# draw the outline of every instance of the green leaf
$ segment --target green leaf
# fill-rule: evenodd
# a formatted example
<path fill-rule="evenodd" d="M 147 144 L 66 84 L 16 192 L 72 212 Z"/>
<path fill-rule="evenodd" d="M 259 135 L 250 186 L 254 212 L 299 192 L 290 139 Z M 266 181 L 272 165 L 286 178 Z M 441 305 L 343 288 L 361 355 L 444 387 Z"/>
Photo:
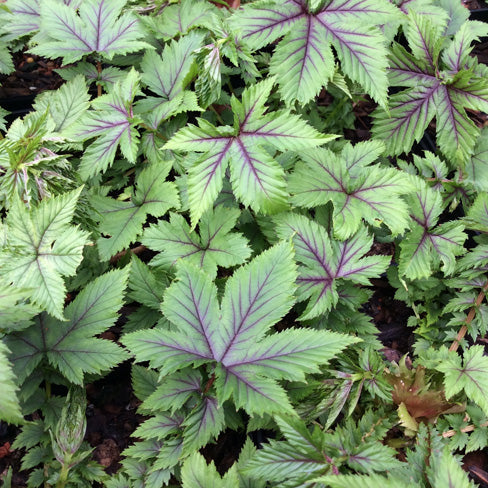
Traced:
<path fill-rule="evenodd" d="M 7 242 L 0 250 L 0 265 L 4 274 L 2 278 L 5 284 L 11 282 L 18 288 L 32 288 L 30 300 L 58 319 L 63 319 L 63 306 L 66 290 L 62 276 L 73 276 L 82 258 L 82 249 L 88 241 L 88 234 L 70 224 L 82 188 L 44 201 L 30 211 L 16 198 L 6 220 L 7 226 Z"/>
<path fill-rule="evenodd" d="M 333 0 L 328 2 L 314 2 L 313 8 L 304 0 L 287 0 L 280 2 L 270 0 L 258 2 L 252 2 L 236 12 L 231 18 L 231 25 L 241 33 L 242 41 L 254 49 L 261 48 L 284 36 L 277 46 L 271 59 L 270 72 L 278 77 L 282 98 L 288 106 L 296 100 L 303 104 L 309 102 L 334 75 L 335 69 L 334 57 L 330 45 L 334 47 L 344 72 L 349 78 L 361 84 L 368 93 L 381 105 L 386 105 L 387 78 L 386 79 L 387 54 L 383 35 L 376 26 L 395 19 L 399 13 L 389 2 L 374 0 L 347 2 Z"/>
<path fill-rule="evenodd" d="M 164 215 L 169 208 L 179 208 L 179 198 L 175 183 L 165 181 L 169 168 L 163 163 L 150 165 L 139 174 L 130 202 L 119 201 L 112 198 L 96 196 L 92 199 L 95 207 L 101 215 L 99 229 L 101 233 L 110 237 L 101 237 L 97 242 L 99 252 L 101 260 L 105 261 L 137 239 L 142 233 L 142 228 L 148 216 L 160 217 Z"/>
<path fill-rule="evenodd" d="M 234 193 L 241 202 L 257 211 L 270 214 L 285 209 L 287 205 L 287 196 L 284 170 L 269 151 L 268 146 L 280 151 L 298 151 L 323 144 L 336 136 L 322 135 L 297 116 L 286 112 L 273 112 L 263 115 L 265 102 L 269 95 L 274 82 L 272 77 L 242 91 L 242 103 L 235 98 L 231 98 L 234 114 L 234 126 L 215 127 L 204 119 L 199 119 L 199 126 L 189 125 L 178 131 L 164 147 L 170 149 L 200 152 L 204 153 L 188 171 L 188 187 L 190 211 L 193 227 L 197 223 L 203 213 L 210 208 L 221 190 L 226 169 L 230 165 L 230 178 Z"/>
<path fill-rule="evenodd" d="M 15 373 L 21 383 L 30 375 L 44 358 L 70 381 L 76 384 L 82 384 L 85 373 L 98 373 L 108 370 L 128 357 L 127 353 L 113 342 L 95 337 L 114 324 L 118 317 L 118 312 L 123 303 L 123 294 L 128 276 L 128 268 L 121 270 L 115 270 L 102 275 L 86 286 L 65 310 L 66 321 L 64 322 L 42 315 L 37 318 L 35 324 L 21 332 L 9 335 L 5 341 L 11 350 Z"/>
<path fill-rule="evenodd" d="M 384 151 L 383 143 L 375 141 L 368 141 L 351 146 L 347 144 L 339 155 L 322 148 L 302 153 L 300 158 L 305 162 L 297 164 L 295 171 L 289 179 L 289 189 L 293 195 L 291 200 L 297 206 L 311 208 L 331 202 L 334 207 L 333 219 L 334 225 L 334 235 L 340 239 L 347 239 L 359 230 L 362 219 L 376 227 L 383 223 L 389 227 L 394 235 L 402 233 L 409 224 L 408 208 L 401 195 L 408 193 L 414 189 L 405 174 L 395 169 L 370 164 Z"/>
<path fill-rule="evenodd" d="M 133 68 L 124 78 L 116 83 L 112 91 L 95 99 L 92 103 L 92 110 L 87 111 L 78 123 L 70 129 L 70 134 L 78 140 L 96 139 L 84 152 L 79 169 L 80 176 L 85 180 L 105 171 L 113 163 L 118 147 L 129 162 L 135 163 L 139 142 L 139 134 L 136 128 L 138 120 L 134 118 L 132 106 L 135 98 L 139 93 L 139 75 Z"/>
<path fill-rule="evenodd" d="M 411 230 L 400 243 L 399 273 L 411 279 L 426 278 L 442 264 L 441 269 L 447 275 L 454 271 L 456 260 L 455 258 L 465 252 L 462 246 L 467 236 L 463 231 L 464 226 L 454 221 L 436 226 L 439 217 L 443 210 L 443 204 L 441 194 L 422 183 L 414 195 L 408 197 L 407 201 L 410 209 L 412 221 Z"/>
<path fill-rule="evenodd" d="M 264 337 L 270 328 L 289 311 L 294 301 L 296 270 L 290 243 L 281 243 L 269 249 L 238 270 L 227 281 L 221 309 L 217 300 L 217 290 L 207 274 L 189 263 L 180 262 L 177 278 L 166 291 L 162 308 L 164 315 L 178 328 L 170 330 L 156 329 L 139 331 L 125 336 L 123 341 L 139 361 L 148 361 L 152 367 L 159 368 L 163 376 L 189 366 L 211 365 L 219 404 L 232 397 L 237 408 L 243 408 L 250 413 L 260 414 L 291 409 L 285 390 L 277 383 L 278 379 L 303 380 L 305 373 L 318 372 L 318 365 L 325 363 L 357 339 L 328 331 L 290 330 Z M 172 394 L 181 402 L 188 398 L 188 392 L 201 389 L 199 385 L 185 385 L 181 378 L 164 392 L 162 388 L 145 402 L 156 406 L 158 396 L 167 396 L 172 406 Z M 178 388 L 182 389 L 182 395 L 178 395 Z"/>
<path fill-rule="evenodd" d="M 324 314 L 330 310 L 338 304 L 340 293 L 348 282 L 359 284 L 368 285 L 370 278 L 380 275 L 388 267 L 391 257 L 378 255 L 362 257 L 372 245 L 372 237 L 368 235 L 365 229 L 361 228 L 352 238 L 342 242 L 330 239 L 324 227 L 302 215 L 288 213 L 275 218 L 277 235 L 283 238 L 292 238 L 296 249 L 296 259 L 302 264 L 297 281 L 298 287 L 298 301 L 310 299 L 306 309 L 300 320 L 310 319 Z"/>
<path fill-rule="evenodd" d="M 482 346 L 471 346 L 469 349 L 465 350 L 463 360 L 456 352 L 450 352 L 447 360 L 438 365 L 436 369 L 444 373 L 444 382 L 446 398 L 448 399 L 463 390 L 468 398 L 482 408 L 484 413 L 488 415 L 488 401 L 486 395 L 486 390 L 488 387 L 488 357 L 484 357 L 484 350 Z"/>
<path fill-rule="evenodd" d="M 470 208 L 464 220 L 468 228 L 477 230 L 483 232 L 488 232 L 488 193 L 483 192 L 478 194 L 475 200 Z"/>
<path fill-rule="evenodd" d="M 221 478 L 212 461 L 208 466 L 203 455 L 196 452 L 184 461 L 181 473 L 182 478 L 183 488 L 239 488 L 239 481 L 235 466 L 228 470 L 226 474 Z"/>
<path fill-rule="evenodd" d="M 189 454 L 196 451 L 207 444 L 211 439 L 216 438 L 219 433 L 226 428 L 224 408 L 221 406 L 216 398 L 207 396 L 203 398 L 200 404 L 188 415 L 183 423 L 185 430 L 183 434 L 184 439 L 183 446 L 183 454 Z"/>
<path fill-rule="evenodd" d="M 484 75 L 480 71 L 475 59 L 470 56 L 472 40 L 486 32 L 486 28 L 481 26 L 476 22 L 468 22 L 461 25 L 454 40 L 450 41 L 445 34 L 446 28 L 444 20 L 438 16 L 423 15 L 411 9 L 408 14 L 405 32 L 411 53 L 395 42 L 391 51 L 389 75 L 393 86 L 410 87 L 391 96 L 389 110 L 383 109 L 375 111 L 373 133 L 376 138 L 384 140 L 389 153 L 393 155 L 410 151 L 414 142 L 420 140 L 432 119 L 436 117 L 437 142 L 440 150 L 455 163 L 463 165 L 468 161 L 473 152 L 480 130 L 467 115 L 466 109 L 488 111 L 488 84 Z M 443 45 L 446 48 L 439 57 Z"/>
<path fill-rule="evenodd" d="M 89 96 L 85 80 L 83 76 L 79 75 L 61 86 L 58 90 L 46 91 L 36 98 L 34 107 L 37 111 L 42 112 L 48 111 L 55 123 L 54 131 L 63 135 L 67 129 L 79 120 L 89 107 L 90 96 Z"/>
<path fill-rule="evenodd" d="M 258 451 L 249 437 L 247 437 L 245 443 L 240 452 L 237 467 L 239 479 L 239 488 L 265 488 L 267 480 L 262 478 L 260 479 L 254 479 L 246 474 L 246 468 L 248 461 L 254 457 Z"/>
<path fill-rule="evenodd" d="M 0 397 L 0 419 L 9 423 L 16 424 L 23 423 L 23 418 L 18 400 L 16 394 L 17 386 L 15 382 L 15 376 L 7 357 L 9 350 L 1 340 L 0 343 L 0 383 L 2 394 Z"/>
<path fill-rule="evenodd" d="M 131 271 L 129 279 L 129 284 L 130 292 L 128 296 L 135 301 L 154 310 L 160 310 L 163 294 L 167 284 L 167 279 L 159 273 L 155 274 L 152 269 L 133 254 L 131 258 Z"/>
<path fill-rule="evenodd" d="M 189 225 L 182 215 L 170 213 L 170 222 L 160 221 L 157 225 L 153 225 L 146 230 L 142 242 L 152 250 L 163 251 L 151 261 L 151 265 L 168 267 L 174 265 L 179 259 L 190 262 L 200 267 L 212 277 L 216 276 L 218 266 L 229 267 L 244 263 L 249 257 L 251 253 L 247 240 L 240 234 L 232 231 L 241 212 L 237 209 L 230 209 L 223 207 L 218 207 L 213 210 L 207 211 L 202 217 L 199 223 L 200 236 L 191 230 Z"/>
<path fill-rule="evenodd" d="M 11 331 L 18 330 L 27 326 L 31 323 L 31 319 L 41 311 L 38 307 L 28 302 L 31 296 L 32 289 L 27 288 L 19 289 L 10 285 L 0 283 L 0 329 Z"/>
<path fill-rule="evenodd" d="M 177 41 L 173 41 L 165 46 L 161 56 L 154 51 L 147 51 L 141 63 L 142 74 L 141 79 L 157 97 L 148 97 L 137 103 L 137 112 L 146 112 L 144 116 L 148 118 L 149 125 L 156 129 L 162 121 L 170 116 L 186 110 L 199 110 L 196 95 L 192 92 L 184 91 L 195 73 L 194 52 L 201 44 L 203 38 L 202 34 L 192 33 Z"/>
<path fill-rule="evenodd" d="M 40 5 L 40 23 L 39 44 L 30 51 L 43 56 L 54 58 L 63 57 L 63 64 L 70 64 L 92 53 L 97 53 L 108 59 L 112 59 L 115 54 L 121 55 L 147 48 L 152 48 L 149 44 L 140 40 L 144 35 L 136 17 L 130 12 L 122 12 L 128 0 L 84 0 L 78 9 L 55 0 L 41 0 Z"/>
<path fill-rule="evenodd" d="M 456 460 L 447 445 L 443 450 L 440 458 L 436 460 L 432 467 L 428 469 L 429 473 L 428 476 L 433 488 L 474 488 L 475 484 L 468 478 L 468 473 L 465 472 L 461 466 Z"/>
<path fill-rule="evenodd" d="M 340 475 L 328 476 L 318 478 L 314 481 L 325 483 L 331 488 L 376 488 L 379 486 L 386 488 L 421 488 L 421 484 L 410 481 L 406 481 L 398 478 L 387 478 L 383 476 L 375 474 L 365 475 L 344 475 Z"/>
<path fill-rule="evenodd" d="M 171 39 L 181 34 L 185 34 L 191 30 L 200 27 L 204 27 L 211 28 L 215 17 L 219 15 L 219 12 L 215 6 L 204 0 L 182 0 L 176 4 L 171 4 L 165 7 L 163 15 L 143 17 L 143 19 L 158 36 L 164 39 Z"/>

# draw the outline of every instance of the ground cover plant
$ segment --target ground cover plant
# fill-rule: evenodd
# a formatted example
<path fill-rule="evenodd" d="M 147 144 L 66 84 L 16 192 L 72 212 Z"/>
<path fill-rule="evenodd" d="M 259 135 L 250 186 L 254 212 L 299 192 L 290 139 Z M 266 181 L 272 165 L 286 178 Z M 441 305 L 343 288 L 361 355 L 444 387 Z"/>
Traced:
<path fill-rule="evenodd" d="M 0 110 L 0 435 L 10 440 L 0 447 L 0 482 L 3 486 L 132 488 L 137 487 L 313 488 L 370 487 L 464 488 L 488 481 L 483 464 L 463 472 L 462 459 L 488 448 L 488 358 L 485 353 L 488 309 L 484 299 L 488 288 L 488 131 L 479 122 L 488 108 L 488 69 L 471 54 L 474 40 L 488 35 L 488 25 L 468 20 L 468 11 L 456 0 L 262 0 L 243 2 L 112 0 L 8 0 L 0 5 L 0 73 L 11 73 L 19 50 L 57 63 L 63 85 L 38 95 L 28 115 L 15 118 Z M 106 432 L 109 426 L 96 423 L 96 393 L 116 378 L 130 391 L 123 407 L 133 412 L 122 454 L 111 468 L 94 455 L 95 431 Z M 387 347 L 373 310 L 378 282 L 390 290 L 402 322 L 403 343 Z M 355 128 L 359 108 L 370 106 L 363 138 Z M 226 457 L 217 453 L 225 443 Z"/>

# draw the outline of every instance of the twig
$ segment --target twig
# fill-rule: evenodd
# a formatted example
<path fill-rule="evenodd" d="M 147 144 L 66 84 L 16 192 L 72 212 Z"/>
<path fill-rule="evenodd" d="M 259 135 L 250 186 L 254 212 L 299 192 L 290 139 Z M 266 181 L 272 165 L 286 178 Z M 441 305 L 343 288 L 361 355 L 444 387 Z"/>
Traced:
<path fill-rule="evenodd" d="M 442 437 L 447 438 L 454 436 L 458 431 L 458 430 L 452 429 L 445 432 L 443 432 Z M 466 433 L 474 431 L 476 427 L 475 425 L 469 425 L 465 427 L 461 429 L 460 428 L 459 432 Z M 486 427 L 488 426 L 488 422 L 484 422 L 478 427 Z"/>
<path fill-rule="evenodd" d="M 449 351 L 457 351 L 460 342 L 465 336 L 467 332 L 469 324 L 470 324 L 476 315 L 476 311 L 479 307 L 483 301 L 488 290 L 488 281 L 487 281 L 478 295 L 475 302 L 475 305 L 471 307 L 469 311 L 465 321 L 458 333 L 455 340 L 454 340 L 449 349 Z"/>
<path fill-rule="evenodd" d="M 137 255 L 143 252 L 143 251 L 147 249 L 145 245 L 140 245 L 136 247 L 131 249 L 126 249 L 122 251 L 119 252 L 110 258 L 110 264 L 114 264 L 123 257 L 129 252 L 133 253 L 133 254 Z"/>

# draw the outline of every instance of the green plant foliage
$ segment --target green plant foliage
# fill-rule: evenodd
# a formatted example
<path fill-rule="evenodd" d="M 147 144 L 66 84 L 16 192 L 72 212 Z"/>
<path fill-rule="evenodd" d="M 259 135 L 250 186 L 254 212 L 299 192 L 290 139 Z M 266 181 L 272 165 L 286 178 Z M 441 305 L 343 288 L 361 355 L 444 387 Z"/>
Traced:
<path fill-rule="evenodd" d="M 0 402 L 0 419 L 12 423 L 19 423 L 23 421 L 23 419 L 16 393 L 17 388 L 14 381 L 15 377 L 10 364 L 7 358 L 8 348 L 0 341 L 0 384 L 2 385 L 3 393 Z"/>
<path fill-rule="evenodd" d="M 95 196 L 93 200 L 94 207 L 101 215 L 99 229 L 102 234 L 111 236 L 107 238 L 101 237 L 97 242 L 98 248 L 101 260 L 107 260 L 117 252 L 123 249 L 136 240 L 142 233 L 142 227 L 146 220 L 148 215 L 159 217 L 165 214 L 169 208 L 179 208 L 178 192 L 174 183 L 165 181 L 169 169 L 163 164 L 154 164 L 142 170 L 137 179 L 135 187 L 132 192 L 130 202 L 126 202 L 107 197 Z"/>
<path fill-rule="evenodd" d="M 64 81 L 58 89 L 42 91 L 25 117 L 0 109 L 0 442 L 7 426 L 10 449 L 2 459 L 1 485 L 9 486 L 24 477 L 26 488 L 177 488 L 317 488 L 356 487 L 435 488 L 475 486 L 461 467 L 464 454 L 488 447 L 488 361 L 484 345 L 488 328 L 488 129 L 481 126 L 488 108 L 488 67 L 471 55 L 479 38 L 488 35 L 486 24 L 468 20 L 469 12 L 456 0 L 254 0 L 229 2 L 202 0 L 7 0 L 0 4 L 0 73 L 29 79 L 54 67 Z M 101 451 L 93 434 L 105 414 L 114 419 L 99 429 L 102 435 L 123 424 L 124 434 L 113 433 L 119 449 L 131 427 L 131 438 L 109 470 L 95 462 Z M 32 56 L 33 63 L 18 63 L 22 56 Z"/>
<path fill-rule="evenodd" d="M 114 343 L 95 337 L 111 326 L 117 318 L 117 313 L 121 306 L 127 275 L 126 270 L 108 272 L 101 276 L 87 286 L 65 310 L 64 315 L 67 320 L 63 322 L 42 314 L 32 326 L 19 333 L 11 334 L 6 341 L 12 352 L 12 360 L 18 378 L 22 382 L 32 373 L 42 360 L 46 360 L 70 381 L 75 384 L 82 384 L 84 375 L 108 370 L 126 358 L 126 352 Z"/>
<path fill-rule="evenodd" d="M 170 222 L 160 221 L 157 226 L 152 226 L 146 231 L 142 242 L 147 245 L 150 249 L 162 251 L 157 257 L 151 261 L 151 265 L 169 267 L 173 265 L 180 259 L 190 262 L 200 267 L 213 277 L 217 274 L 217 266 L 228 267 L 243 263 L 249 258 L 251 251 L 246 240 L 240 233 L 230 232 L 240 214 L 240 210 L 218 207 L 214 210 L 205 212 L 199 223 L 200 236 L 190 230 L 190 226 L 180 214 L 170 214 Z"/>
<path fill-rule="evenodd" d="M 200 120 L 199 126 L 189 125 L 177 132 L 171 140 L 164 146 L 168 149 L 205 152 L 189 170 L 188 180 L 189 203 L 193 226 L 197 223 L 204 211 L 210 208 L 221 190 L 226 169 L 230 164 L 230 178 L 235 196 L 246 205 L 256 210 L 272 214 L 287 207 L 287 194 L 285 189 L 284 170 L 272 157 L 276 150 L 287 151 L 298 151 L 326 143 L 336 137 L 321 134 L 295 115 L 285 112 L 264 114 L 266 101 L 275 81 L 271 78 L 243 91 L 242 102 L 233 97 L 231 102 L 234 114 L 234 126 L 215 127 L 204 119 Z M 271 152 L 263 146 L 270 146 Z"/>
<path fill-rule="evenodd" d="M 63 303 L 66 290 L 62 276 L 73 276 L 82 259 L 82 248 L 88 241 L 88 234 L 77 227 L 70 224 L 82 188 L 42 202 L 30 211 L 26 209 L 19 199 L 15 200 L 6 220 L 7 238 L 0 251 L 0 264 L 5 272 L 4 282 L 13 284 L 18 287 L 34 287 L 30 296 L 31 300 L 58 319 L 63 319 Z"/>

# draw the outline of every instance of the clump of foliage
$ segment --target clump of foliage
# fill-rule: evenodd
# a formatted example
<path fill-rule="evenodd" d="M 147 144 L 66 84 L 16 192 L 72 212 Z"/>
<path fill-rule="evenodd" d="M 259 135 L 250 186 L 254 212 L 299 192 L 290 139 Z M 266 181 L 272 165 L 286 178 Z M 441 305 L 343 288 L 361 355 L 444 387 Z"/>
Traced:
<path fill-rule="evenodd" d="M 457 0 L 390 2 L 386 0 L 256 0 L 234 9 L 201 0 L 162 1 L 126 0 L 6 0 L 0 12 L 0 74 L 13 69 L 9 52 L 24 45 L 30 53 L 63 60 L 59 72 L 66 81 L 58 90 L 39 95 L 30 114 L 0 128 L 0 421 L 20 426 L 13 449 L 24 449 L 22 468 L 28 472 L 28 486 L 204 487 L 418 487 L 473 486 L 460 464 L 461 454 L 488 446 L 488 360 L 478 339 L 487 333 L 488 247 L 488 131 L 477 127 L 469 115 L 488 109 L 487 68 L 470 55 L 473 40 L 488 33 L 486 25 L 471 21 Z M 87 386 L 125 361 L 132 361 L 132 387 L 145 420 L 136 430 L 117 474 L 110 477 L 90 458 L 91 449 L 84 441 Z M 412 312 L 407 322 L 415 337 L 407 359 L 387 361 L 375 326 L 363 307 L 371 297 L 371 279 L 387 277 L 398 299 Z M 242 449 L 229 470 L 222 474 L 200 451 L 230 429 L 242 436 Z M 376 104 L 371 139 L 353 143 L 343 137 L 357 101 L 367 98 Z M 417 144 L 434 125 L 432 151 L 422 151 Z M 258 446 L 252 440 L 253 431 L 274 432 Z M 105 333 L 118 322 L 123 332 L 112 341 Z M 387 244 L 392 254 L 377 252 L 378 244 Z"/>

